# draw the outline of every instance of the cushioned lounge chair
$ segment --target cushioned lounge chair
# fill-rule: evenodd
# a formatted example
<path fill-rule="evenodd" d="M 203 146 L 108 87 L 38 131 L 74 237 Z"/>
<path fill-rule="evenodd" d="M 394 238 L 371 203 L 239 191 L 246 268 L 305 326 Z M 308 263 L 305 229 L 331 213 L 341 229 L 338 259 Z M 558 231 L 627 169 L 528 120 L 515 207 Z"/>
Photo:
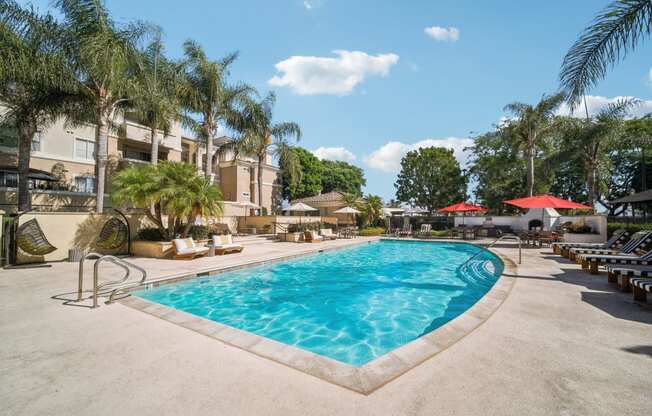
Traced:
<path fill-rule="evenodd" d="M 225 235 L 213 235 L 212 237 L 215 253 L 221 255 L 229 253 L 234 253 L 241 252 L 244 248 L 241 244 L 233 243 L 232 236 L 230 233 Z"/>
<path fill-rule="evenodd" d="M 617 264 L 621 265 L 636 264 L 642 265 L 652 261 L 652 251 L 650 251 L 652 243 L 652 232 L 644 238 L 642 238 L 630 253 L 625 253 L 616 255 L 610 254 L 583 254 L 579 256 L 583 269 L 589 269 L 591 274 L 598 274 L 598 266 L 604 264 Z"/>
<path fill-rule="evenodd" d="M 571 248 L 570 251 L 569 258 L 578 262 L 581 262 L 581 257 L 588 255 L 628 255 L 632 254 L 639 255 L 643 254 L 646 250 L 641 250 L 637 251 L 643 242 L 652 242 L 652 232 L 646 231 L 640 231 L 632 235 L 631 239 L 623 246 L 619 249 L 606 249 L 584 248 Z"/>
<path fill-rule="evenodd" d="M 175 259 L 184 259 L 191 260 L 197 257 L 203 256 L 207 254 L 209 250 L 209 247 L 204 247 L 197 245 L 195 241 L 191 238 L 186 238 L 184 239 L 174 239 L 173 243 L 175 250 L 173 257 Z"/>
<path fill-rule="evenodd" d="M 416 234 L 416 236 L 421 237 L 429 237 L 431 233 L 431 228 L 432 228 L 431 224 L 421 224 L 420 230 Z"/>
<path fill-rule="evenodd" d="M 629 240 L 629 233 L 623 229 L 618 229 L 613 233 L 611 238 L 604 243 L 576 243 L 558 242 L 552 243 L 553 250 L 556 254 L 560 254 L 565 257 L 568 257 L 570 248 L 603 249 L 609 249 L 618 250 Z"/>
<path fill-rule="evenodd" d="M 323 228 L 325 229 L 320 229 L 320 236 L 325 240 L 333 240 L 337 239 L 337 237 L 334 233 L 333 235 L 332 229 L 328 228 Z"/>
<path fill-rule="evenodd" d="M 307 242 L 314 243 L 323 241 L 323 238 L 317 234 L 318 233 L 312 230 L 308 230 L 304 232 L 304 241 Z"/>

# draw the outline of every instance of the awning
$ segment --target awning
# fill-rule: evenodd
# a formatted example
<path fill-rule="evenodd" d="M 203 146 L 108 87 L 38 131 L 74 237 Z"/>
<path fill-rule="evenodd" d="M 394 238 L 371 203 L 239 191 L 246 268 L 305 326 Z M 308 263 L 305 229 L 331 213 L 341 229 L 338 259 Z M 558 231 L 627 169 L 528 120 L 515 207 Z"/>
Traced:
<path fill-rule="evenodd" d="M 48 172 L 36 169 L 30 168 L 28 177 L 29 179 L 55 182 L 59 180 L 59 179 L 53 176 Z M 17 167 L 11 166 L 0 166 L 0 172 L 19 174 L 18 173 Z"/>
<path fill-rule="evenodd" d="M 647 190 L 645 191 L 626 196 L 621 198 L 610 202 L 614 204 L 637 203 L 652 202 L 652 190 Z"/>

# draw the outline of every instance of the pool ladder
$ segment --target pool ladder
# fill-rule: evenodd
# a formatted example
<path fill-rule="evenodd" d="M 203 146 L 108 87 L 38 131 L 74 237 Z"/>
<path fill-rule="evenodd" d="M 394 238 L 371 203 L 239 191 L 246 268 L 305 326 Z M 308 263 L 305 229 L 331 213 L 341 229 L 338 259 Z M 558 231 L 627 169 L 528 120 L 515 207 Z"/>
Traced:
<path fill-rule="evenodd" d="M 98 308 L 98 296 L 108 295 L 108 299 L 106 303 L 112 303 L 116 295 L 122 290 L 140 285 L 146 281 L 147 273 L 143 268 L 125 260 L 112 255 L 104 255 L 92 252 L 84 255 L 79 261 L 78 291 L 76 302 L 80 302 L 84 300 L 83 296 L 84 262 L 88 259 L 96 259 L 93 268 L 93 281 L 92 300 L 93 298 L 92 308 Z M 106 282 L 99 284 L 99 266 L 105 262 L 109 262 L 123 269 L 124 273 L 121 279 Z M 131 274 L 132 269 L 137 271 L 141 276 L 139 280 L 135 281 L 128 281 Z"/>
<path fill-rule="evenodd" d="M 518 247 L 519 253 L 518 264 L 521 264 L 522 258 L 522 244 L 520 237 L 515 235 L 503 235 L 498 238 L 491 243 L 486 247 L 488 249 L 492 247 L 497 243 L 504 240 L 510 240 L 518 242 Z M 473 259 L 477 256 L 483 252 L 479 251 L 470 257 L 461 265 L 459 269 L 461 269 L 469 263 Z"/>

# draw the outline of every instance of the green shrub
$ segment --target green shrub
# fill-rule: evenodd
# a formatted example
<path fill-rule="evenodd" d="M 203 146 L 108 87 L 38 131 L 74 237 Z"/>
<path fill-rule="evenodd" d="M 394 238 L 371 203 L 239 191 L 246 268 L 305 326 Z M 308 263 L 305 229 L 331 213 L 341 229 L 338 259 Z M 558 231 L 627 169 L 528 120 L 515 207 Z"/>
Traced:
<path fill-rule="evenodd" d="M 190 227 L 189 236 L 193 238 L 195 240 L 203 240 L 208 238 L 209 234 L 209 229 L 207 226 L 201 225 L 194 225 Z"/>
<path fill-rule="evenodd" d="M 644 230 L 652 230 L 652 223 L 643 223 L 637 224 L 627 223 L 609 222 L 608 225 L 608 236 L 611 237 L 614 231 L 618 229 L 626 229 L 630 234 L 630 235 L 636 232 Z"/>
<path fill-rule="evenodd" d="M 165 241 L 165 239 L 158 228 L 154 227 L 146 227 L 148 228 L 143 228 L 138 231 L 137 235 L 139 240 L 150 241 Z"/>
<path fill-rule="evenodd" d="M 385 229 L 381 227 L 368 227 L 363 229 L 359 232 L 360 237 L 361 236 L 377 236 L 385 233 Z"/>

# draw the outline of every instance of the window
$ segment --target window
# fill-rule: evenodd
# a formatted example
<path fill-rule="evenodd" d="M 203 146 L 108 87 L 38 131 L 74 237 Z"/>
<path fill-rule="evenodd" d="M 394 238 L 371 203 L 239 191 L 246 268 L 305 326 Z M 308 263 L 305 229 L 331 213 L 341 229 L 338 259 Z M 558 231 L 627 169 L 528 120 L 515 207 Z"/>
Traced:
<path fill-rule="evenodd" d="M 185 163 L 189 163 L 190 161 L 189 156 L 190 158 L 190 149 L 188 144 L 182 143 L 181 160 L 181 161 Z"/>
<path fill-rule="evenodd" d="M 0 146 L 5 147 L 13 148 L 17 148 L 17 142 L 18 144 L 17 135 L 17 131 L 15 127 L 5 126 L 0 128 Z"/>
<path fill-rule="evenodd" d="M 12 172 L 0 171 L 0 186 L 14 188 L 18 186 L 18 176 L 16 172 Z"/>
<path fill-rule="evenodd" d="M 41 151 L 42 137 L 42 133 L 43 132 L 37 131 L 32 140 L 31 147 L 31 151 Z"/>
<path fill-rule="evenodd" d="M 78 192 L 90 193 L 93 192 L 95 182 L 94 177 L 88 176 L 79 176 L 75 178 L 74 182 L 75 186 L 75 190 Z"/>
<path fill-rule="evenodd" d="M 94 160 L 95 156 L 94 150 L 95 146 L 95 142 L 87 139 L 75 138 L 75 158 L 79 159 L 88 160 Z"/>
<path fill-rule="evenodd" d="M 148 152 L 136 149 L 125 147 L 123 154 L 125 159 L 144 161 L 148 162 L 151 161 L 151 154 Z M 163 158 L 158 157 L 161 159 Z"/>

